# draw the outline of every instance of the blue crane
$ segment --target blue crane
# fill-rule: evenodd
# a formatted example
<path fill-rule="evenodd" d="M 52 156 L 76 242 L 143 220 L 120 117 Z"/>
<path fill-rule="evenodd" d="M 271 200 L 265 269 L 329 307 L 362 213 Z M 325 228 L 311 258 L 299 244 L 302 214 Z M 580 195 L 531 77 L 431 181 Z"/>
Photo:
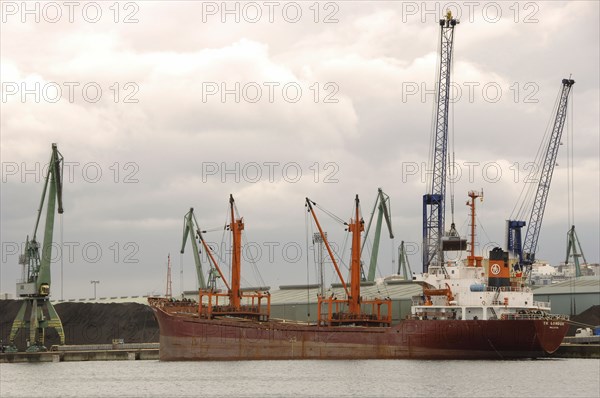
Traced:
<path fill-rule="evenodd" d="M 562 134 L 567 114 L 568 98 L 572 87 L 575 81 L 571 79 L 563 79 L 552 130 L 545 152 L 544 160 L 541 166 L 538 185 L 523 244 L 521 244 L 521 229 L 526 225 L 525 221 L 519 220 L 507 220 L 507 229 L 506 244 L 509 251 L 514 253 L 518 260 L 515 266 L 515 271 L 520 272 L 524 271 L 529 272 L 531 266 L 535 261 L 535 256 L 546 204 L 547 200 Z"/>
<path fill-rule="evenodd" d="M 446 172 L 448 153 L 447 145 L 448 139 L 448 113 L 449 105 L 451 64 L 453 48 L 454 28 L 458 22 L 452 15 L 449 10 L 444 19 L 438 20 L 441 28 L 440 39 L 440 58 L 438 80 L 436 110 L 434 123 L 435 125 L 432 164 L 433 171 L 431 188 L 429 192 L 423 196 L 423 272 L 427 272 L 430 266 L 439 267 L 443 263 L 442 242 L 444 227 L 444 211 L 446 184 Z"/>

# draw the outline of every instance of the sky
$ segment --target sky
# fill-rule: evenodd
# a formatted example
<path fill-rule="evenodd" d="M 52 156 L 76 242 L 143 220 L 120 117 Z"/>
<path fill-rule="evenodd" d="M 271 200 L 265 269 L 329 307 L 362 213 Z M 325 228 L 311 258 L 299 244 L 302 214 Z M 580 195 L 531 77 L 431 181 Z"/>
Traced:
<path fill-rule="evenodd" d="M 208 242 L 216 249 L 228 276 L 228 235 L 224 233 L 230 193 L 245 223 L 242 273 L 244 286 L 277 286 L 318 281 L 311 239 L 315 230 L 304 207 L 306 196 L 321 206 L 315 212 L 342 260 L 342 272 L 346 276 L 350 245 L 344 226 L 326 212 L 349 222 L 358 193 L 364 220 L 369 219 L 379 186 L 390 198 L 394 240 L 383 231 L 377 277 L 397 272 L 396 248 L 405 240 L 412 270 L 421 271 L 422 195 L 426 193 L 439 40 L 439 18 L 449 8 L 460 21 L 455 31 L 449 147 L 456 164 L 448 190 L 446 222 L 454 220 L 460 234 L 466 236 L 469 228 L 468 190 L 484 191 L 484 201 L 477 202 L 478 256 L 504 244 L 505 222 L 519 206 L 520 192 L 530 187 L 537 151 L 554 117 L 553 110 L 563 77 L 575 80 L 536 255 L 556 266 L 565 260 L 567 230 L 574 223 L 588 263 L 599 262 L 600 199 L 599 3 L 595 1 L 509 2 L 295 1 L 255 2 L 167 1 L 73 2 L 2 1 L 0 40 L 1 243 L 0 292 L 13 294 L 22 270 L 18 262 L 26 237 L 32 234 L 53 142 L 64 157 L 63 215 L 55 217 L 52 299 L 93 298 L 95 284 L 98 297 L 165 294 L 168 255 L 172 262 L 173 294 L 197 288 L 190 243 L 181 255 L 183 216 L 192 208 Z M 326 283 L 337 282 L 330 263 L 325 272 Z"/>

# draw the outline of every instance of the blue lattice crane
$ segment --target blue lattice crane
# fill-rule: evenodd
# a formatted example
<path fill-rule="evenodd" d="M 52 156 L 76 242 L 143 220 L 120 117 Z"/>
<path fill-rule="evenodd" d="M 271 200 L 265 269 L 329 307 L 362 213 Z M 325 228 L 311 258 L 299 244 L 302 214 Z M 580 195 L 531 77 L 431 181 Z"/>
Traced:
<path fill-rule="evenodd" d="M 432 170 L 432 180 L 429 192 L 423 196 L 423 272 L 427 272 L 430 267 L 440 267 L 443 263 L 443 249 L 460 250 L 460 244 L 458 248 L 442 247 L 444 227 L 446 182 L 447 178 L 448 147 L 448 114 L 450 99 L 451 70 L 453 49 L 454 29 L 459 22 L 453 18 L 449 10 L 444 19 L 439 19 L 440 31 L 440 57 L 438 78 L 437 95 L 434 124 L 433 149 L 431 162 Z"/>
<path fill-rule="evenodd" d="M 521 246 L 521 229 L 527 224 L 523 220 L 507 220 L 507 230 L 506 243 L 507 249 L 517 257 L 518 261 L 515 265 L 515 270 L 521 273 L 524 269 L 528 273 L 535 260 L 535 256 L 546 204 L 559 147 L 561 143 L 561 137 L 567 115 L 568 98 L 575 80 L 570 79 L 563 79 L 558 101 L 553 125 L 546 149 L 542 153 L 544 157 L 539 176 L 539 180 L 523 244 Z"/>

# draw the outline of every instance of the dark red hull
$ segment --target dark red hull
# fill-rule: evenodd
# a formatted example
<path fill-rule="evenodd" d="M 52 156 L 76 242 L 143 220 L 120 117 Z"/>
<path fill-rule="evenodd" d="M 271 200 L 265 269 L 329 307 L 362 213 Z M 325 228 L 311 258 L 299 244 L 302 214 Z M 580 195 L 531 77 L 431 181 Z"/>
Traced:
<path fill-rule="evenodd" d="M 533 358 L 554 352 L 560 345 L 569 327 L 564 320 L 405 320 L 392 327 L 360 327 L 346 326 L 322 327 L 291 322 L 272 321 L 262 322 L 233 318 L 213 319 L 202 319 L 191 314 L 171 314 L 153 306 L 160 328 L 160 360 L 259 360 L 282 359 L 488 359 Z"/>

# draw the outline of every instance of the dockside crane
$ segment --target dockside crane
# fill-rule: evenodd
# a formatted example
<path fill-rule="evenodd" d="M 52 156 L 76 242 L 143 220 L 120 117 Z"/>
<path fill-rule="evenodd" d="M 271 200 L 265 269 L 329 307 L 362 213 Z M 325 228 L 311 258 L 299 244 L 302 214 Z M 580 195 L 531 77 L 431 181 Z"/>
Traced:
<path fill-rule="evenodd" d="M 569 260 L 572 256 L 575 269 L 575 277 L 581 277 L 582 275 L 579 257 L 583 258 L 583 263 L 587 264 L 579 239 L 575 230 L 575 226 L 573 225 L 567 234 L 567 250 L 565 262 L 566 266 L 569 262 Z"/>
<path fill-rule="evenodd" d="M 508 251 L 513 253 L 517 258 L 517 262 L 514 267 L 517 273 L 529 272 L 534 261 L 543 218 L 559 147 L 561 143 L 561 138 L 567 114 L 568 98 L 575 81 L 570 79 L 563 79 L 555 114 L 553 126 L 547 145 L 543 154 L 544 158 L 542 163 L 536 192 L 523 245 L 521 245 L 521 230 L 527 223 L 522 220 L 507 220 L 506 246 Z"/>
<path fill-rule="evenodd" d="M 201 238 L 201 232 L 194 214 L 194 209 L 190 208 L 189 212 L 184 217 L 182 246 L 180 252 L 182 255 L 184 252 L 188 236 L 189 236 L 193 251 L 196 270 L 197 277 L 197 281 L 199 289 L 206 289 L 206 283 L 204 278 L 200 256 L 200 254 L 196 240 Z"/>
<path fill-rule="evenodd" d="M 443 250 L 466 250 L 466 240 L 449 240 L 443 243 L 443 237 L 445 225 L 445 202 L 448 154 L 448 114 L 450 99 L 450 91 L 454 30 L 459 21 L 452 17 L 452 13 L 448 11 L 443 19 L 439 19 L 440 31 L 440 58 L 437 85 L 437 96 L 434 120 L 433 145 L 433 151 L 431 160 L 432 172 L 431 186 L 428 193 L 423 196 L 423 272 L 427 272 L 430 267 L 443 267 Z M 451 228 L 451 235 L 458 236 L 453 224 Z"/>
<path fill-rule="evenodd" d="M 412 273 L 405 246 L 405 242 L 401 240 L 401 244 L 398 248 L 398 261 L 399 263 L 397 273 L 398 275 L 402 275 L 404 280 L 411 280 Z"/>
<path fill-rule="evenodd" d="M 388 195 L 384 193 L 382 189 L 378 187 L 378 192 L 373 211 L 369 220 L 361 248 L 361 253 L 364 253 L 364 246 L 367 240 L 366 238 L 369 234 L 375 212 L 376 210 L 378 213 L 374 233 L 373 244 L 368 272 L 366 278 L 364 278 L 364 270 L 361 263 L 361 268 L 363 275 L 363 279 L 374 282 L 377 263 L 382 224 L 384 217 L 388 228 L 390 239 L 394 239 L 391 222 L 390 200 Z"/>
<path fill-rule="evenodd" d="M 17 296 L 24 300 L 13 322 L 9 337 L 8 351 L 16 351 L 15 339 L 19 330 L 23 329 L 29 332 L 27 352 L 46 351 L 44 344 L 46 328 L 54 328 L 59 336 L 61 345 L 65 345 L 65 337 L 62 323 L 54 307 L 49 300 L 51 281 L 51 267 L 53 235 L 55 211 L 63 215 L 62 186 L 63 157 L 57 149 L 57 144 L 53 143 L 51 156 L 46 175 L 40 203 L 34 229 L 31 238 L 27 237 L 24 252 L 19 258 L 19 262 L 23 267 L 23 279 L 16 284 Z M 47 198 L 46 218 L 43 241 L 40 254 L 40 243 L 37 238 L 37 233 L 44 204 Z"/>

